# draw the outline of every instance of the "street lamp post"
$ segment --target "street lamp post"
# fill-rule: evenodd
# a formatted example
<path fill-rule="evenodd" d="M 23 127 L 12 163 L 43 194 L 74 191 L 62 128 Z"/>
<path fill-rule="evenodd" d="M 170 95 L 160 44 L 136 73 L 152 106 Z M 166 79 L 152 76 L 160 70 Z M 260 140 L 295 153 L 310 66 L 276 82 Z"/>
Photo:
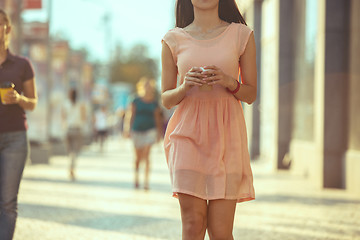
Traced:
<path fill-rule="evenodd" d="M 112 17 L 110 12 L 106 12 L 103 17 L 104 27 L 104 32 L 105 30 L 104 37 L 104 44 L 107 49 L 108 59 L 109 63 L 111 60 L 112 50 L 112 46 L 111 42 L 112 40 L 111 23 L 111 19 Z"/>
<path fill-rule="evenodd" d="M 48 24 L 48 28 L 47 49 L 47 91 L 46 96 L 47 114 L 46 119 L 47 117 L 46 123 L 47 121 L 47 129 L 46 133 L 47 137 L 47 140 L 51 141 L 52 113 L 51 94 L 53 85 L 52 78 L 52 44 L 50 32 L 51 28 L 52 16 L 52 0 L 48 0 L 47 3 L 47 7 L 48 18 L 47 20 Z"/>
<path fill-rule="evenodd" d="M 108 55 L 108 61 L 110 62 L 111 57 L 112 53 L 112 43 L 111 26 L 112 16 L 111 12 L 107 11 L 105 11 L 105 12 L 102 18 L 102 22 L 104 23 L 104 45 Z M 100 5 L 99 2 L 95 0 L 84 0 L 82 1 L 90 2 L 96 5 L 101 6 L 105 8 L 107 10 L 107 9 L 111 9 L 108 4 L 105 4 L 105 7 L 104 6 L 104 2 L 100 2 L 102 3 Z"/>
<path fill-rule="evenodd" d="M 16 9 L 16 14 L 17 32 L 17 39 L 16 44 L 17 44 L 16 48 L 16 52 L 19 54 L 21 54 L 22 42 L 22 21 L 21 14 L 23 6 L 22 2 L 24 1 L 20 0 L 17 0 Z"/>

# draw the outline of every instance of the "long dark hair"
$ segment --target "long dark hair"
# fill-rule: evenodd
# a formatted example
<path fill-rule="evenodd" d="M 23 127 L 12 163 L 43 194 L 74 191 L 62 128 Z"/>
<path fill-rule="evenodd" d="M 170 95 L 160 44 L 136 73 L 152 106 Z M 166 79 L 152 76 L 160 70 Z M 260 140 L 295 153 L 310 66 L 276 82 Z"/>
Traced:
<path fill-rule="evenodd" d="M 229 23 L 235 22 L 236 23 L 241 23 L 247 25 L 236 4 L 235 0 L 219 0 L 219 15 L 220 19 Z M 191 1 L 192 0 L 177 0 L 176 7 L 176 27 L 184 28 L 185 27 L 192 23 L 194 19 L 194 12 L 193 5 Z"/>

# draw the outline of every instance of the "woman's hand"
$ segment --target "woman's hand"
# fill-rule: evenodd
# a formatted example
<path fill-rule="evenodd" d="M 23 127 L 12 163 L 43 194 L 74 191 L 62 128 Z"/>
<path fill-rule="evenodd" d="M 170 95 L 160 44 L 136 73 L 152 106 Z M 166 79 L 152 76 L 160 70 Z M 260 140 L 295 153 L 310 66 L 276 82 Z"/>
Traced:
<path fill-rule="evenodd" d="M 21 95 L 14 89 L 8 91 L 7 92 L 4 97 L 3 102 L 6 104 L 19 104 L 19 103 L 21 99 Z"/>
<path fill-rule="evenodd" d="M 201 86 L 207 82 L 202 79 L 203 75 L 201 74 L 202 70 L 200 67 L 193 67 L 187 72 L 184 78 L 183 85 L 184 86 L 186 91 L 188 90 L 194 86 Z"/>
<path fill-rule="evenodd" d="M 215 66 L 206 66 L 205 68 L 204 66 L 204 71 L 201 72 L 202 76 L 202 80 L 206 82 L 209 85 L 213 85 L 218 84 L 226 88 L 232 89 L 237 87 L 234 85 L 238 84 L 236 82 L 237 80 L 232 78 L 224 73 L 221 69 Z"/>

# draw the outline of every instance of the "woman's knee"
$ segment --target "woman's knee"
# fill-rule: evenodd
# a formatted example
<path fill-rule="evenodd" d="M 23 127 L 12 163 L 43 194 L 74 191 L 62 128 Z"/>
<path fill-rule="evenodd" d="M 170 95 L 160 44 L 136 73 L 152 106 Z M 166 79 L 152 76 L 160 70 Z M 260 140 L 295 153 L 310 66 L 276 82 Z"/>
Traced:
<path fill-rule="evenodd" d="M 201 213 L 193 212 L 195 213 L 188 214 L 187 216 L 183 217 L 183 229 L 187 236 L 197 236 L 205 231 L 206 227 L 206 215 L 205 215 Z"/>
<path fill-rule="evenodd" d="M 181 213 L 183 229 L 183 235 L 186 237 L 183 239 L 200 239 L 204 236 L 207 224 L 207 201 L 190 195 L 179 193 L 179 201 L 181 208 Z"/>
<path fill-rule="evenodd" d="M 142 149 L 136 149 L 136 153 L 135 157 L 136 163 L 140 163 L 142 161 L 144 153 L 143 155 L 143 153 Z"/>
<path fill-rule="evenodd" d="M 214 226 L 208 226 L 207 231 L 208 229 L 208 233 L 211 240 L 233 240 L 232 229 L 227 226 L 222 226 L 220 225 L 216 226 L 212 225 Z"/>

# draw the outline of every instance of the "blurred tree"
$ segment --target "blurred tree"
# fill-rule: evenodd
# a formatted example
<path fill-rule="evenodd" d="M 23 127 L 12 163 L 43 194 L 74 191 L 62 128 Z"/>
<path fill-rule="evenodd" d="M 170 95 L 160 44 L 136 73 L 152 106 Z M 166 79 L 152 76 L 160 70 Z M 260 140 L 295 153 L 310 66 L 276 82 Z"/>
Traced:
<path fill-rule="evenodd" d="M 114 56 L 110 66 L 110 80 L 112 83 L 119 82 L 126 82 L 135 85 L 141 77 L 145 76 L 156 79 L 158 78 L 158 64 L 156 60 L 148 56 L 148 46 L 141 44 L 137 44 L 132 47 L 128 54 L 124 55 L 122 49 L 119 44 L 116 48 Z"/>
<path fill-rule="evenodd" d="M 89 55 L 90 57 L 89 50 L 85 47 L 81 47 L 81 49 L 79 49 L 79 50 L 83 56 L 84 58 L 84 60 L 89 61 Z"/>

